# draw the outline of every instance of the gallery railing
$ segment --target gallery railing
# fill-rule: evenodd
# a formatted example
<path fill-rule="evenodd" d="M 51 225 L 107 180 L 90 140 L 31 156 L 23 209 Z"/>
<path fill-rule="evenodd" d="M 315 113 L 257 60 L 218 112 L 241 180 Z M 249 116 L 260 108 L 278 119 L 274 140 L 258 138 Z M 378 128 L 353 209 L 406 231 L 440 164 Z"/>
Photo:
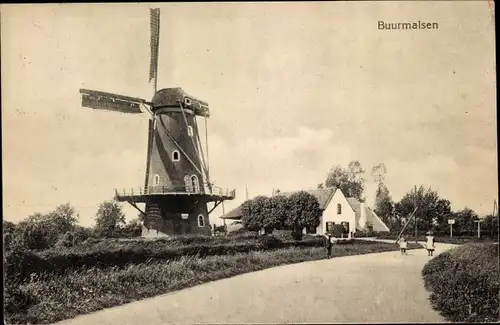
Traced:
<path fill-rule="evenodd" d="M 221 196 L 231 198 L 235 198 L 235 190 L 231 189 L 205 185 L 204 187 L 198 188 L 183 186 L 179 187 L 165 186 L 154 186 L 131 188 L 115 189 L 115 193 L 117 197 L 138 196 L 142 195 L 173 194 L 204 194 L 208 195 Z"/>

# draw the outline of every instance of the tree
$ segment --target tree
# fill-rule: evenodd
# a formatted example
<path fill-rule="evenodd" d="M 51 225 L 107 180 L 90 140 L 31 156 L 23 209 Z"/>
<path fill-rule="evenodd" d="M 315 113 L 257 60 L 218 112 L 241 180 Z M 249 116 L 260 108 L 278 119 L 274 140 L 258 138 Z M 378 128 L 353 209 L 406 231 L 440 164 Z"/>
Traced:
<path fill-rule="evenodd" d="M 119 232 L 122 237 L 137 237 L 141 236 L 142 232 L 142 224 L 140 220 L 138 219 L 133 219 L 121 228 L 120 228 Z"/>
<path fill-rule="evenodd" d="M 293 230 L 294 233 L 301 233 L 304 228 L 315 228 L 319 225 L 322 212 L 320 209 L 319 203 L 316 197 L 311 194 L 304 191 L 300 191 L 293 194 L 288 198 L 288 205 L 289 211 L 285 223 L 286 226 Z"/>
<path fill-rule="evenodd" d="M 276 195 L 268 199 L 265 211 L 265 215 L 263 221 L 263 227 L 267 233 L 272 233 L 274 229 L 281 230 L 285 228 L 285 222 L 288 214 L 289 206 L 289 202 L 288 198 L 282 195 Z"/>
<path fill-rule="evenodd" d="M 472 209 L 466 207 L 459 211 L 454 213 L 453 216 L 455 220 L 455 224 L 453 226 L 453 232 L 460 236 L 465 235 L 473 235 L 477 230 L 477 226 L 474 221 L 479 219 L 478 216 Z"/>
<path fill-rule="evenodd" d="M 68 203 L 57 206 L 55 210 L 49 213 L 48 216 L 52 223 L 57 227 L 59 231 L 64 232 L 73 230 L 79 220 L 79 216 L 75 208 Z"/>
<path fill-rule="evenodd" d="M 18 245 L 31 249 L 45 249 L 54 246 L 58 240 L 60 236 L 75 229 L 79 217 L 75 208 L 68 203 L 57 206 L 55 210 L 47 214 L 35 213 L 19 223 L 14 232 L 13 239 L 16 243 Z"/>
<path fill-rule="evenodd" d="M 248 230 L 253 231 L 260 231 L 264 226 L 264 220 L 266 212 L 266 207 L 268 198 L 264 196 L 258 196 L 253 199 L 245 201 L 241 206 L 242 222 L 243 226 Z"/>
<path fill-rule="evenodd" d="M 357 199 L 361 202 L 365 202 L 365 198 L 363 197 L 364 185 L 364 177 L 363 179 L 364 172 L 359 161 L 351 161 L 348 165 L 348 169 L 344 169 L 339 165 L 334 166 L 329 172 L 327 178 L 325 182 L 326 187 L 334 187 L 338 188 L 343 192 L 346 197 L 353 197 Z"/>
<path fill-rule="evenodd" d="M 121 227 L 122 228 L 125 224 L 125 216 L 123 212 L 121 207 L 117 201 L 112 200 L 101 203 L 98 210 L 96 214 L 96 229 L 98 233 L 102 236 L 109 237 L 115 236 Z"/>
<path fill-rule="evenodd" d="M 448 200 L 440 198 L 437 192 L 430 188 L 426 189 L 422 186 L 418 187 L 420 188 L 409 191 L 395 206 L 395 212 L 400 217 L 409 217 L 416 207 L 418 208 L 415 214 L 417 221 L 417 225 L 418 229 L 431 230 L 439 230 L 447 219 L 451 212 L 451 205 Z M 414 221 L 412 221 L 413 226 L 414 228 Z M 410 225 L 408 231 L 411 229 Z"/>
<path fill-rule="evenodd" d="M 394 205 L 388 189 L 384 183 L 385 179 L 385 175 L 387 174 L 387 169 L 384 163 L 380 163 L 382 164 L 377 165 L 372 168 L 372 176 L 375 183 L 377 183 L 377 189 L 375 199 L 375 205 L 374 210 L 379 217 L 387 224 L 391 223 L 392 215 L 393 215 Z"/>
<path fill-rule="evenodd" d="M 380 164 L 373 167 L 372 170 L 371 174 L 375 183 L 380 184 L 380 183 L 384 183 L 386 174 L 387 174 L 387 169 L 384 163 L 380 163 Z"/>
<path fill-rule="evenodd" d="M 484 221 L 482 222 L 481 227 L 484 231 L 485 235 L 490 237 L 493 238 L 498 238 L 499 230 L 499 218 L 498 216 L 494 216 L 491 214 L 484 217 Z"/>
<path fill-rule="evenodd" d="M 394 205 L 388 189 L 383 183 L 380 183 L 376 193 L 374 210 L 377 215 L 387 224 L 390 220 L 393 213 Z"/>
<path fill-rule="evenodd" d="M 15 231 L 16 227 L 16 225 L 12 222 L 4 220 L 3 221 L 3 233 L 13 233 Z"/>

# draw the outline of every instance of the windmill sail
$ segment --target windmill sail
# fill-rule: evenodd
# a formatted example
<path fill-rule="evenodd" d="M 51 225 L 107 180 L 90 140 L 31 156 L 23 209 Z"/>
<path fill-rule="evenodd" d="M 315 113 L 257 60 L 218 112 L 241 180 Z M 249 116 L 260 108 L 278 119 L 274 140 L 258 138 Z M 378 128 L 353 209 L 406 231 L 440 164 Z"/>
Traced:
<path fill-rule="evenodd" d="M 98 91 L 85 89 L 80 89 L 80 93 L 82 94 L 82 106 L 91 108 L 96 109 L 101 109 L 108 110 L 117 111 L 125 113 L 142 113 L 139 105 L 147 103 L 144 99 L 120 95 Z"/>
<path fill-rule="evenodd" d="M 160 17 L 160 11 L 158 7 L 154 9 L 150 9 L 150 32 L 151 36 L 150 45 L 151 58 L 150 58 L 149 81 L 153 79 L 155 80 L 155 93 L 156 91 L 157 75 L 158 63 L 159 41 Z"/>

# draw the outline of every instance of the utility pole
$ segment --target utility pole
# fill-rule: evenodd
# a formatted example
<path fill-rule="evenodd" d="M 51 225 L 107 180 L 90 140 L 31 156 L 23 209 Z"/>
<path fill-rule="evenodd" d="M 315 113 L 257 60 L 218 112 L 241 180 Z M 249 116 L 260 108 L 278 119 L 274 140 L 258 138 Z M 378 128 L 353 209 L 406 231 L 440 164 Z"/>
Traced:
<path fill-rule="evenodd" d="M 494 200 L 493 207 L 492 219 L 491 224 L 491 228 L 490 235 L 493 240 L 494 219 L 497 207 L 497 203 L 495 198 Z"/>
<path fill-rule="evenodd" d="M 224 201 L 222 201 L 222 211 L 224 218 L 225 216 L 225 212 Z M 225 217 L 224 219 L 223 217 L 223 223 L 225 229 L 226 226 Z"/>

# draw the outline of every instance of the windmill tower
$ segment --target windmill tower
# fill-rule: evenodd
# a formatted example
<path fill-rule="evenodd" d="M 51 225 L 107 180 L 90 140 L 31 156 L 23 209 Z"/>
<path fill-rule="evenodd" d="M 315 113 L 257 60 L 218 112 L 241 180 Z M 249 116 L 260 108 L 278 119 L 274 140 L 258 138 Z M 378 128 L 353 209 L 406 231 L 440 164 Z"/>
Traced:
<path fill-rule="evenodd" d="M 82 106 L 97 109 L 102 109 L 125 113 L 142 113 L 146 111 L 150 116 L 149 123 L 145 181 L 144 187 L 115 189 L 115 199 L 122 202 L 127 202 L 145 215 L 143 236 L 178 235 L 190 233 L 211 234 L 209 215 L 215 208 L 225 200 L 235 199 L 235 190 L 221 189 L 210 182 L 208 160 L 207 119 L 210 115 L 208 103 L 189 95 L 180 88 L 156 89 L 159 45 L 160 9 L 150 9 L 151 37 L 151 58 L 149 74 L 149 81 L 154 80 L 154 96 L 150 102 L 144 99 L 85 89 L 81 89 L 82 99 Z M 198 123 L 198 118 L 203 118 L 205 123 L 205 137 L 206 159 L 203 151 Z M 141 210 L 136 204 L 145 203 L 145 211 Z M 208 203 L 214 204 L 209 211 Z"/>

